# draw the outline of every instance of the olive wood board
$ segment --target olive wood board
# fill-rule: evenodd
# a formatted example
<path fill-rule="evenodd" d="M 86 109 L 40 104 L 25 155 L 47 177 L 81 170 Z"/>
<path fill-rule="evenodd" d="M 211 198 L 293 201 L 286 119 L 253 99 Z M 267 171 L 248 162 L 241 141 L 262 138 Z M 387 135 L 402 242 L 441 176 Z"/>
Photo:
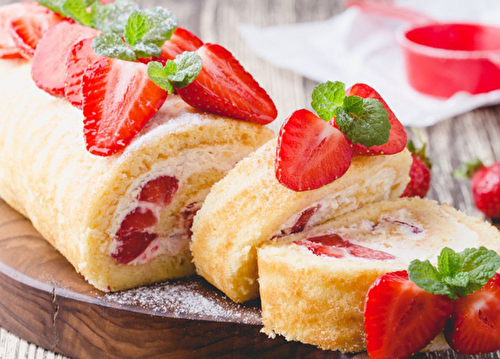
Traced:
<path fill-rule="evenodd" d="M 258 301 L 243 305 L 234 303 L 201 278 L 195 277 L 165 282 L 119 293 L 106 294 L 95 289 L 80 276 L 63 256 L 41 237 L 28 220 L 0 200 L 0 326 L 36 345 L 73 358 L 83 359 L 92 358 L 323 358 L 344 358 L 353 357 L 334 352 L 323 351 L 312 346 L 286 341 L 280 337 L 272 339 L 261 333 L 261 315 Z M 428 354 L 435 358 L 451 358 L 456 356 L 450 351 Z M 500 358 L 498 353 L 483 357 Z M 356 355 L 366 357 L 365 353 Z"/>

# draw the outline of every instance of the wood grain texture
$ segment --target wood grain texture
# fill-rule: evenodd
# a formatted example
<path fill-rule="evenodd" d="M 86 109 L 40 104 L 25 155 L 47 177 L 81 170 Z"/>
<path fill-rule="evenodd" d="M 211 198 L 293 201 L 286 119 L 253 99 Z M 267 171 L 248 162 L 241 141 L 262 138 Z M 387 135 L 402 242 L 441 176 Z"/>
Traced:
<path fill-rule="evenodd" d="M 237 24 L 244 23 L 260 26 L 267 26 L 305 21 L 315 21 L 327 19 L 342 10 L 341 0 L 149 0 L 144 0 L 140 3 L 145 7 L 156 5 L 168 6 L 178 16 L 180 25 L 191 30 L 207 42 L 217 42 L 228 48 L 260 82 L 268 91 L 277 104 L 281 119 L 272 127 L 277 129 L 284 118 L 295 109 L 309 106 L 310 93 L 315 83 L 287 70 L 279 69 L 258 58 L 243 41 L 237 31 Z M 455 180 L 450 175 L 451 171 L 463 160 L 480 157 L 488 164 L 500 158 L 500 106 L 476 110 L 438 124 L 420 132 L 429 143 L 430 156 L 434 163 L 432 188 L 429 197 L 451 204 L 471 215 L 480 215 L 472 203 L 469 183 Z M 0 359 L 35 358 L 64 358 L 36 346 L 11 334 L 4 329 L 0 329 Z M 44 321 L 51 321 L 50 317 L 44 317 L 40 308 L 46 308 L 51 316 L 53 308 L 52 296 L 38 298 L 37 306 L 25 307 L 28 312 L 36 313 L 20 321 L 18 329 L 27 328 L 39 328 Z M 16 288 L 3 292 L 10 279 L 4 276 L 0 281 L 0 303 L 11 302 L 22 308 L 25 304 L 12 296 Z M 338 357 L 335 353 L 302 352 L 297 350 L 288 354 L 303 358 Z M 429 358 L 453 358 L 458 357 L 449 352 L 436 354 L 428 354 Z M 66 345 L 78 342 L 77 334 L 69 332 Z M 80 312 L 76 319 L 68 318 L 67 321 L 78 320 L 85 323 L 87 312 Z M 36 239 L 36 232 L 27 229 L 21 234 L 28 238 Z M 284 353 L 279 351 L 267 353 L 271 357 L 290 357 Z M 94 310 L 90 305 L 88 311 L 97 316 L 103 315 L 100 310 Z M 45 348 L 54 348 L 54 340 L 49 340 Z M 500 357 L 497 353 L 483 357 L 495 359 Z M 0 307 L 0 317 L 10 315 Z M 0 0 L 0 5 L 7 4 L 13 0 Z M 91 342 L 78 344 L 92 346 Z M 250 349 L 248 357 L 255 356 Z M 136 357 L 146 357 L 144 353 Z M 24 339 L 33 339 L 26 335 Z M 196 354 L 199 359 L 204 356 Z M 95 358 L 103 358 L 102 354 Z"/>

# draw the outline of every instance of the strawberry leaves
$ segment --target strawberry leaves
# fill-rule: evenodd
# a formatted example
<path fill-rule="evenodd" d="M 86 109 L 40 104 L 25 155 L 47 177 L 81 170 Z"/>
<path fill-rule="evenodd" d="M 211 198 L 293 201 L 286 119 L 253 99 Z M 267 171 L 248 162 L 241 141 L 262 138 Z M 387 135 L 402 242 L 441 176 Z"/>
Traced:
<path fill-rule="evenodd" d="M 353 144 L 361 144 L 368 147 L 386 144 L 389 140 L 391 125 L 388 118 L 388 113 L 379 100 L 371 98 L 363 98 L 356 96 L 345 96 L 345 85 L 341 82 L 332 82 L 328 81 L 315 87 L 313 91 L 311 105 L 323 120 L 328 121 L 335 117 L 335 123 L 337 126 Z"/>
<path fill-rule="evenodd" d="M 416 260 L 412 261 L 408 270 L 410 280 L 426 291 L 433 294 L 440 295 L 446 295 L 452 299 L 458 299 L 481 289 L 493 276 L 500 267 L 500 257 L 495 251 L 482 247 L 477 249 L 473 248 L 469 248 L 459 253 L 447 247 L 442 250 L 438 258 L 438 268 L 434 267 L 428 260 L 424 261 Z"/>
<path fill-rule="evenodd" d="M 168 60 L 164 66 L 159 62 L 155 61 L 148 63 L 148 75 L 151 80 L 162 89 L 166 90 L 169 94 L 173 93 L 174 88 L 183 88 L 193 82 L 199 74 L 202 68 L 202 61 L 200 56 L 195 52 L 184 52 L 176 57 L 175 60 Z"/>

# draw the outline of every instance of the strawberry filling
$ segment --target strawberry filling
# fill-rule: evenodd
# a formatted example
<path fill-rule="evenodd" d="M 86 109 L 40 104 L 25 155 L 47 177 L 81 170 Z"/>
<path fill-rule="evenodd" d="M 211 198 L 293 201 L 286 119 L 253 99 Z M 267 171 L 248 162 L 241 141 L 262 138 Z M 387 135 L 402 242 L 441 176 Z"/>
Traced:
<path fill-rule="evenodd" d="M 178 179 L 172 176 L 161 176 L 148 182 L 143 187 L 138 197 L 139 201 L 151 203 L 163 206 L 170 204 L 179 187 L 179 183 Z"/>
<path fill-rule="evenodd" d="M 117 248 L 111 255 L 119 264 L 128 264 L 144 252 L 152 241 L 158 237 L 158 235 L 152 231 L 158 220 L 156 216 L 150 209 L 139 206 L 128 214 L 123 221 L 116 235 L 116 238 L 119 244 Z"/>
<path fill-rule="evenodd" d="M 320 256 L 324 256 L 336 258 L 342 258 L 349 256 L 360 258 L 376 260 L 392 260 L 396 258 L 388 253 L 368 248 L 345 240 L 337 234 L 328 234 L 307 238 L 293 243 L 304 246 L 314 254 Z"/>
<path fill-rule="evenodd" d="M 140 192 L 137 196 L 137 207 L 127 214 L 116 233 L 112 246 L 111 255 L 119 264 L 128 264 L 132 262 L 143 263 L 148 261 L 157 254 L 165 253 L 178 254 L 184 250 L 188 241 L 192 234 L 191 229 L 194 217 L 202 204 L 198 202 L 194 202 L 187 205 L 178 215 L 178 224 L 173 227 L 169 237 L 163 237 L 154 231 L 160 217 L 161 210 L 170 204 L 179 188 L 179 181 L 175 176 L 163 175 L 149 181 L 142 187 Z"/>
<path fill-rule="evenodd" d="M 299 214 L 297 219 L 294 224 L 290 227 L 282 230 L 277 234 L 271 237 L 271 239 L 280 238 L 284 236 L 296 233 L 302 232 L 307 226 L 309 222 L 312 217 L 320 208 L 322 204 L 317 204 L 317 205 L 306 209 Z"/>

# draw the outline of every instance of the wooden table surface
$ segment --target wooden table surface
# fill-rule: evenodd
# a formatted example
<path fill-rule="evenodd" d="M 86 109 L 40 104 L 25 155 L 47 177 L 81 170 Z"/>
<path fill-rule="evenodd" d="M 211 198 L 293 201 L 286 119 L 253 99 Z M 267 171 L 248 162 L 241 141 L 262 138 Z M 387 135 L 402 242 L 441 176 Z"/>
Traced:
<path fill-rule="evenodd" d="M 179 18 L 179 24 L 193 32 L 206 42 L 215 42 L 227 47 L 258 80 L 269 93 L 278 106 L 281 121 L 296 108 L 309 107 L 311 92 L 316 83 L 289 71 L 277 68 L 258 58 L 243 41 L 237 30 L 237 24 L 244 23 L 260 26 L 267 26 L 300 22 L 325 20 L 342 10 L 342 2 L 338 0 L 169 0 L 160 1 L 149 0 L 140 2 L 143 7 L 158 5 L 170 8 Z M 442 122 L 430 128 L 421 130 L 424 139 L 429 142 L 430 156 L 434 164 L 432 172 L 432 187 L 428 197 L 451 204 L 471 215 L 481 215 L 473 206 L 468 183 L 454 180 L 451 176 L 451 172 L 461 161 L 478 157 L 489 163 L 500 159 L 500 105 L 476 110 Z M 28 343 L 0 328 L 0 359 L 34 358 L 38 359 L 65 358 Z M 0 0 L 0 5 L 7 4 L 11 0 Z M 491 358 L 500 358 L 498 353 Z M 280 127 L 277 122 L 274 128 Z"/>

